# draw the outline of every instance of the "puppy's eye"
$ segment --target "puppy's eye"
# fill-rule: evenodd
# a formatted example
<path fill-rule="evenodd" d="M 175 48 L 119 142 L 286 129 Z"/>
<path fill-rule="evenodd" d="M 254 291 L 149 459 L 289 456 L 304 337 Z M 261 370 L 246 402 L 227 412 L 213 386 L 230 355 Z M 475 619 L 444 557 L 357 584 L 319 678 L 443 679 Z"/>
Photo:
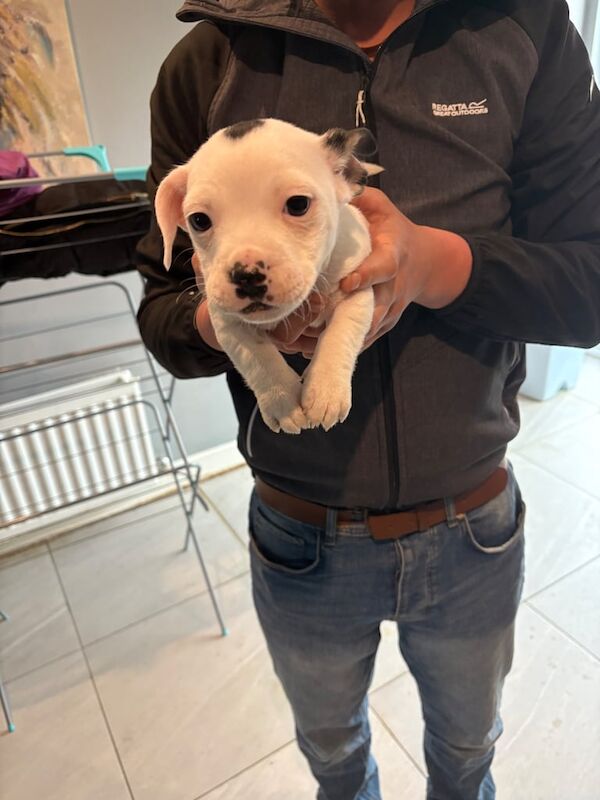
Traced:
<path fill-rule="evenodd" d="M 188 219 L 190 226 L 195 230 L 199 232 L 205 232 L 212 227 L 212 222 L 208 215 L 202 212 L 198 212 L 190 215 Z"/>
<path fill-rule="evenodd" d="M 297 217 L 305 215 L 310 207 L 311 201 L 309 197 L 301 195 L 291 196 L 286 202 L 285 207 L 286 212 L 292 216 L 296 216 Z"/>

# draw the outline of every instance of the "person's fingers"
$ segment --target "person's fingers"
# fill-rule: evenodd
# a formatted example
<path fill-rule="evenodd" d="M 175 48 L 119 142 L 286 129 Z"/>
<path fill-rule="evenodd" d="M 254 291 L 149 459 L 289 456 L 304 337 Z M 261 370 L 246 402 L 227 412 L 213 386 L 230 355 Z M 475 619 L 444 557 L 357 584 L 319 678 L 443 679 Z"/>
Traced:
<path fill-rule="evenodd" d="M 302 308 L 291 314 L 276 326 L 271 332 L 271 337 L 278 342 L 292 342 L 296 340 L 300 334 L 316 320 L 322 312 L 325 302 L 321 295 L 313 293 L 308 299 Z"/>
<path fill-rule="evenodd" d="M 344 292 L 349 293 L 358 289 L 367 287 L 393 280 L 397 273 L 398 269 L 397 255 L 395 251 L 386 247 L 376 247 L 373 251 L 362 263 L 359 267 L 343 279 L 340 283 L 340 287 Z"/>
<path fill-rule="evenodd" d="M 384 192 L 374 187 L 365 187 L 364 191 L 352 199 L 351 203 L 357 207 L 370 223 L 389 214 L 395 207 Z"/>
<path fill-rule="evenodd" d="M 275 344 L 280 351 L 281 352 L 292 355 L 301 352 L 305 355 L 307 354 L 312 355 L 316 348 L 318 339 L 316 338 L 300 336 L 298 339 L 291 343 L 279 343 L 275 342 Z"/>
<path fill-rule="evenodd" d="M 376 334 L 384 323 L 392 305 L 395 301 L 395 297 L 394 282 L 377 285 L 373 287 L 374 297 L 374 308 L 372 320 L 370 328 L 367 334 L 367 338 Z"/>

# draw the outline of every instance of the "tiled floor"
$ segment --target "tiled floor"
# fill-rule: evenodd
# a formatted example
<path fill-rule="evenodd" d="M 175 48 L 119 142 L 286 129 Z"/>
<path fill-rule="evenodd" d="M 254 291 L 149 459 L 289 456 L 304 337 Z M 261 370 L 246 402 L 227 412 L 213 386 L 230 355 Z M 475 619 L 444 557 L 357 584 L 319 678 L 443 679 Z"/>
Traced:
<path fill-rule="evenodd" d="M 17 731 L 0 735 L 0 800 L 291 800 L 311 800 L 316 786 L 295 746 L 291 715 L 271 665 L 251 601 L 245 517 L 251 480 L 244 468 L 203 485 L 212 510 L 196 514 L 200 543 L 231 635 L 222 638 L 193 552 L 183 553 L 184 525 L 173 498 L 79 530 L 46 546 L 0 561 L 0 605 L 12 619 L 0 627 L 1 669 L 13 707 Z M 517 655 L 504 697 L 505 734 L 498 749 L 495 771 L 499 800 L 598 800 L 600 793 L 600 360 L 588 358 L 577 389 L 542 404 L 523 399 L 523 430 L 510 451 L 528 506 L 526 587 L 517 631 Z M 370 700 L 374 740 L 385 800 L 417 800 L 424 796 L 421 717 L 414 683 L 397 652 L 394 627 L 385 623 Z"/>

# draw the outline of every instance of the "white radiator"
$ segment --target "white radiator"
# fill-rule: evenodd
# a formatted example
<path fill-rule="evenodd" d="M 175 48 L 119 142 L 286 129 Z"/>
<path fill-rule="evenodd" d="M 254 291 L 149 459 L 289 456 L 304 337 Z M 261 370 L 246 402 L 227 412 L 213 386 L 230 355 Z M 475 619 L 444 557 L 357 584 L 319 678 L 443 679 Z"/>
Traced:
<path fill-rule="evenodd" d="M 159 474 L 160 470 L 154 452 L 144 403 L 139 402 L 142 398 L 139 382 L 129 371 L 121 371 L 101 378 L 70 385 L 61 389 L 32 396 L 0 406 L 0 528 L 77 502 L 91 498 Z"/>

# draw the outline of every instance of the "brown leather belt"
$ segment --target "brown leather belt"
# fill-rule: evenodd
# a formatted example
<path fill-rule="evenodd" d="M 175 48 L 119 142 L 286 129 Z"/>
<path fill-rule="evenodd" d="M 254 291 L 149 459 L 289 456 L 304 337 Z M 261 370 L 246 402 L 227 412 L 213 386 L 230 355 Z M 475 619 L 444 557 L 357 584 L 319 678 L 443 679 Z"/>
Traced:
<path fill-rule="evenodd" d="M 368 527 L 373 538 L 377 540 L 395 539 L 426 530 L 446 520 L 446 506 L 443 500 L 439 500 L 421 504 L 406 510 L 387 514 L 374 514 L 365 510 L 363 517 L 357 520 L 357 512 L 341 509 L 337 511 L 337 520 L 341 522 L 364 522 Z M 327 507 L 307 501 L 274 488 L 256 477 L 256 490 L 260 499 L 269 506 L 283 514 L 298 521 L 322 527 L 326 525 Z M 501 493 L 507 485 L 508 476 L 507 469 L 500 465 L 492 475 L 476 488 L 455 497 L 454 502 L 457 514 L 463 514 L 488 502 Z"/>

